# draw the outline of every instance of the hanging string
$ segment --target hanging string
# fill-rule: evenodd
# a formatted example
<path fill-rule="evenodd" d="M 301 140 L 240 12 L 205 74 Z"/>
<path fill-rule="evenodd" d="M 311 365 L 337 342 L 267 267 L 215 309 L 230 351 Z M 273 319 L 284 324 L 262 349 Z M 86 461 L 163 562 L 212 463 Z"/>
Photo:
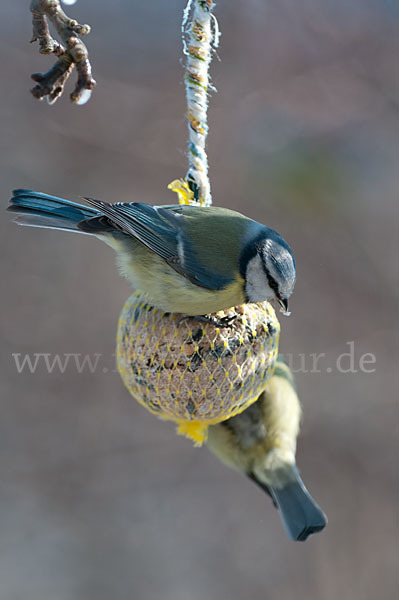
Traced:
<path fill-rule="evenodd" d="M 183 16 L 182 25 L 183 51 L 186 57 L 185 81 L 189 135 L 189 147 L 188 151 L 189 167 L 185 180 L 176 180 L 167 186 L 178 194 L 180 203 L 189 204 L 199 203 L 202 207 L 211 205 L 212 201 L 208 171 L 208 162 L 205 148 L 208 129 L 207 119 L 208 97 L 208 92 L 212 87 L 209 80 L 209 67 L 214 49 L 218 47 L 220 34 L 216 19 L 212 12 L 215 4 L 212 0 L 188 0 Z M 190 14 L 192 15 L 189 23 Z"/>

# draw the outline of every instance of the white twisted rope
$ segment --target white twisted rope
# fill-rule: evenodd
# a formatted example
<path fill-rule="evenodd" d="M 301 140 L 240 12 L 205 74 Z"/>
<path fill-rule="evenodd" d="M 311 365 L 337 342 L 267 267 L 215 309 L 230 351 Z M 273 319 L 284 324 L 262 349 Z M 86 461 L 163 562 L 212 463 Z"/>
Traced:
<path fill-rule="evenodd" d="M 216 19 L 212 13 L 215 3 L 211 0 L 188 0 L 183 16 L 182 26 L 183 50 L 187 58 L 186 63 L 185 81 L 187 102 L 187 110 L 189 133 L 189 167 L 185 182 L 172 182 L 169 187 L 178 193 L 181 202 L 190 203 L 199 203 L 204 206 L 209 206 L 212 202 L 208 172 L 208 162 L 205 147 L 208 130 L 207 118 L 208 98 L 208 91 L 211 87 L 209 81 L 209 65 L 211 61 L 213 49 L 217 47 L 220 35 Z M 192 18 L 188 24 L 190 13 L 192 13 Z"/>

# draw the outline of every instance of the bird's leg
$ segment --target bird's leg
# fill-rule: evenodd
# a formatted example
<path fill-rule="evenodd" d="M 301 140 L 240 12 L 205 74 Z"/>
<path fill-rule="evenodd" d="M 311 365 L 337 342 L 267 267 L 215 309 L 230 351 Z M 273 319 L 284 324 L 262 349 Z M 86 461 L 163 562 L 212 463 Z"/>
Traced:
<path fill-rule="evenodd" d="M 236 315 L 219 318 L 212 315 L 199 315 L 197 316 L 187 316 L 183 317 L 178 321 L 178 325 L 186 321 L 194 321 L 211 324 L 219 328 L 234 328 L 234 321 L 237 317 Z"/>

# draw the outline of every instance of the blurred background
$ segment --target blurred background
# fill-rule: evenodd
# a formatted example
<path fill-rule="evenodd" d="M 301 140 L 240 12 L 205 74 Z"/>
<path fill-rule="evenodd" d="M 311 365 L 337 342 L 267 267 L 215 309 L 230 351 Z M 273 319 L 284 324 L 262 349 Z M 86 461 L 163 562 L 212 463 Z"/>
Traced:
<path fill-rule="evenodd" d="M 221 46 L 210 70 L 217 90 L 210 98 L 209 162 L 214 203 L 237 209 L 277 229 L 289 242 L 297 258 L 298 280 L 289 319 L 282 317 L 281 351 L 290 356 L 305 411 L 297 458 L 304 480 L 329 517 L 328 529 L 303 544 L 290 542 L 268 497 L 242 476 L 224 467 L 208 452 L 175 435 L 173 425 L 160 422 L 133 401 L 113 367 L 117 317 L 131 289 L 115 270 L 113 251 L 89 237 L 15 227 L 3 210 L 0 227 L 2 309 L 1 313 L 0 538 L 0 597 L 5 600 L 123 600 L 133 598 L 180 600 L 260 598 L 334 600 L 390 599 L 396 597 L 399 583 L 397 455 L 399 451 L 397 390 L 398 222 L 399 159 L 399 4 L 394 0 L 219 0 L 216 13 L 222 33 Z M 55 59 L 39 56 L 37 44 L 29 45 L 31 30 L 29 2 L 5 2 L 1 12 L 2 92 L 0 97 L 2 202 L 5 209 L 12 187 L 28 187 L 73 199 L 86 195 L 109 201 L 175 202 L 177 197 L 165 188 L 171 180 L 185 175 L 187 138 L 180 29 L 184 0 L 81 0 L 67 10 L 72 17 L 93 27 L 87 42 L 97 86 L 90 102 L 81 108 L 71 105 L 66 94 L 53 107 L 30 96 L 30 73 L 47 70 Z M 34 370 L 18 368 L 18 359 L 34 354 L 100 356 L 96 370 L 78 369 L 72 362 L 49 373 L 42 359 Z M 313 354 L 324 354 L 315 368 Z"/>

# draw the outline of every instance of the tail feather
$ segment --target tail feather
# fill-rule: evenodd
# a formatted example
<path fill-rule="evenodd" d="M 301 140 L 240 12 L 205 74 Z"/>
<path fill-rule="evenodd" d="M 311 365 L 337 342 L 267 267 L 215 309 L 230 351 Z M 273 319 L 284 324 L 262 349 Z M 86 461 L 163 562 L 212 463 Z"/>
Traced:
<path fill-rule="evenodd" d="M 304 541 L 312 534 L 321 531 L 327 525 L 327 520 L 326 516 L 322 510 L 313 499 L 306 488 L 296 468 L 296 480 L 289 483 L 281 489 L 269 487 L 271 495 L 280 512 L 283 523 L 290 538 L 297 541 Z"/>
<path fill-rule="evenodd" d="M 79 222 L 95 217 L 102 214 L 95 209 L 53 196 L 38 192 L 21 189 L 16 189 L 13 193 L 8 210 L 17 214 L 16 223 L 27 226 L 65 230 L 80 233 L 84 233 L 77 226 Z"/>

